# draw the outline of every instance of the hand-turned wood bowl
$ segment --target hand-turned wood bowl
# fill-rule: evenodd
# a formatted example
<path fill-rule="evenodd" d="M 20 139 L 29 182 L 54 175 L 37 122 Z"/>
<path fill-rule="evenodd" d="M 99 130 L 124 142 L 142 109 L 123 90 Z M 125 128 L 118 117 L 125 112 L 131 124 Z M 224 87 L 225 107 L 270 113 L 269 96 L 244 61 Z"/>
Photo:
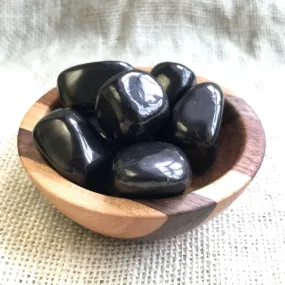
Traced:
<path fill-rule="evenodd" d="M 177 235 L 193 228 L 211 219 L 229 206 L 244 190 L 256 174 L 262 162 L 265 149 L 265 136 L 260 120 L 247 103 L 227 89 L 223 88 L 225 96 L 225 106 L 222 127 L 220 133 L 220 149 L 215 163 L 212 168 L 201 176 L 194 177 L 191 187 L 182 195 L 170 198 L 143 200 L 133 200 L 108 196 L 87 190 L 70 182 L 59 174 L 46 163 L 33 142 L 32 131 L 36 123 L 44 116 L 60 106 L 56 87 L 43 96 L 32 106 L 23 119 L 18 134 L 18 150 L 21 161 L 26 171 L 36 186 L 58 210 L 71 219 L 95 232 L 108 236 L 119 238 L 137 238 L 146 237 L 151 239 Z M 210 81 L 199 76 L 197 82 Z M 139 68 L 149 72 L 150 68 Z"/>

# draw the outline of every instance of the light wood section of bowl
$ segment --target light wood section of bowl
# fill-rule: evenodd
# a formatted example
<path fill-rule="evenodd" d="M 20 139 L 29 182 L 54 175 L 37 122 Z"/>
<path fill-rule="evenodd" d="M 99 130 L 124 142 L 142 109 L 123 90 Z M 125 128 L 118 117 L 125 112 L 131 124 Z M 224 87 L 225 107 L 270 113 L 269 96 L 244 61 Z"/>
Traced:
<path fill-rule="evenodd" d="M 226 98 L 225 108 L 220 136 L 220 151 L 213 167 L 207 172 L 201 176 L 194 178 L 192 186 L 183 195 L 166 199 L 134 200 L 107 196 L 87 190 L 72 183 L 64 178 L 49 166 L 39 153 L 33 141 L 32 130 L 39 119 L 60 106 L 57 90 L 54 88 L 43 96 L 32 106 L 23 119 L 18 134 L 18 149 L 21 161 L 26 171 L 39 190 L 45 195 L 56 208 L 69 218 L 93 231 L 105 235 L 118 238 L 132 238 L 145 237 L 152 239 L 176 235 L 191 229 L 209 220 L 226 208 L 241 194 L 257 172 L 262 162 L 265 149 L 265 138 L 262 126 L 257 116 L 244 100 L 235 96 L 229 89 L 222 88 Z M 210 81 L 199 76 L 197 82 Z M 149 72 L 151 68 L 138 68 Z"/>

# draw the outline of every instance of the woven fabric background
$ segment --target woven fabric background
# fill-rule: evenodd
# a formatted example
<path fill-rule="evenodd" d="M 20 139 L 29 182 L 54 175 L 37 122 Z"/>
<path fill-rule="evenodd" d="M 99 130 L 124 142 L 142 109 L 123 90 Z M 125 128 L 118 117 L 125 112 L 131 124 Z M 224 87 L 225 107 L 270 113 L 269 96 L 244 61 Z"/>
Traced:
<path fill-rule="evenodd" d="M 149 284 L 241 284 L 285 284 L 285 202 L 284 163 L 284 107 L 280 99 L 284 100 L 285 53 L 285 1 L 239 0 L 147 1 L 123 0 L 119 1 L 25 0 L 1 0 L 0 7 L 0 201 L 0 284 Z M 71 65 L 106 59 L 120 59 L 135 65 L 152 65 L 161 61 L 169 60 L 182 62 L 199 74 L 210 78 L 234 90 L 250 104 L 260 116 L 266 132 L 267 148 L 264 162 L 258 174 L 247 190 L 229 209 L 209 223 L 193 231 L 174 238 L 152 242 L 121 241 L 101 236 L 79 226 L 61 214 L 37 191 L 24 172 L 17 155 L 16 136 L 21 119 L 32 103 L 55 84 L 58 73 Z"/>

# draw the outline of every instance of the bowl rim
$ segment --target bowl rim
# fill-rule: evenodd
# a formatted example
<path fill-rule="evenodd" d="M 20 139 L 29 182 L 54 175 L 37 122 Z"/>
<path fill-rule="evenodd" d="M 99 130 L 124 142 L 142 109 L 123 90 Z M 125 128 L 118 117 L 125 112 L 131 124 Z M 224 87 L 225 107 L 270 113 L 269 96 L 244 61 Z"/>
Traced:
<path fill-rule="evenodd" d="M 51 111 L 51 107 L 58 102 L 57 89 L 53 88 L 33 104 L 24 117 L 20 125 L 18 136 L 18 151 L 22 164 L 30 178 L 43 194 L 64 214 L 82 225 L 98 232 L 116 237 L 124 237 L 121 232 L 133 230 L 133 237 L 146 235 L 164 224 L 169 217 L 184 214 L 192 210 L 212 208 L 203 221 L 208 221 L 230 205 L 243 191 L 256 174 L 263 160 L 265 149 L 265 135 L 261 122 L 255 113 L 244 100 L 238 97 L 230 90 L 221 86 L 223 91 L 236 105 L 242 107 L 238 110 L 243 115 L 243 122 L 245 133 L 245 141 L 242 152 L 230 170 L 214 182 L 190 193 L 175 197 L 161 199 L 143 200 L 134 200 L 108 196 L 87 190 L 67 180 L 49 166 L 32 158 L 39 154 L 30 148 L 30 136 L 27 143 L 27 138 L 31 133 L 33 128 L 39 119 Z M 114 234 L 104 229 L 104 216 L 114 219 Z M 116 223 L 120 222 L 122 218 L 133 219 L 130 223 L 126 225 L 116 233 Z M 100 230 L 90 217 L 95 214 L 103 221 Z M 175 199 L 177 205 L 183 201 L 184 206 L 170 210 L 169 206 Z M 134 223 L 139 221 L 148 229 L 141 230 L 137 227 L 134 228 Z M 209 81 L 205 78 L 197 76 L 197 83 Z M 141 67 L 136 68 L 149 72 L 151 68 Z M 90 226 L 85 224 L 84 219 L 89 220 Z M 68 207 L 72 208 L 75 213 L 71 213 Z M 77 219 L 76 214 L 80 214 L 82 216 Z"/>

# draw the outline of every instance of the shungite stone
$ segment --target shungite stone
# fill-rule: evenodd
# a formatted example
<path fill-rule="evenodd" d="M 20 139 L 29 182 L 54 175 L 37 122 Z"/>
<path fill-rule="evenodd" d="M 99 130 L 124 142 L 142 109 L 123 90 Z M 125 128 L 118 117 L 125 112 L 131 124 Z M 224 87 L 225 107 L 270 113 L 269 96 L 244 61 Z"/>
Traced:
<path fill-rule="evenodd" d="M 152 69 L 151 73 L 163 87 L 168 97 L 170 105 L 173 106 L 179 98 L 183 95 L 185 91 L 193 86 L 196 82 L 196 78 L 194 72 L 187 67 L 181 64 L 173 62 L 162 62 L 157 65 Z"/>
<path fill-rule="evenodd" d="M 95 110 L 95 114 L 100 125 L 109 139 L 120 141 L 134 140 L 148 135 L 156 131 L 163 123 L 169 115 L 169 103 L 166 95 L 161 86 L 157 83 L 155 79 L 146 72 L 134 70 L 119 74 L 113 77 L 104 84 L 100 90 L 96 103 Z"/>
<path fill-rule="evenodd" d="M 125 62 L 115 61 L 103 61 L 99 62 L 88 63 L 72 67 L 60 73 L 57 82 L 59 95 L 61 100 L 64 107 L 68 107 L 75 108 L 83 112 L 88 113 L 94 113 L 94 106 L 98 92 L 104 83 L 113 76 L 121 72 L 134 69 L 133 67 Z"/>
<path fill-rule="evenodd" d="M 206 82 L 206 83 L 197 84 L 196 86 L 186 92 L 186 93 L 175 106 L 172 113 L 172 133 L 176 141 L 188 144 L 192 144 L 193 143 L 200 146 L 211 146 L 216 140 L 219 133 L 223 113 L 224 99 L 223 93 L 219 86 L 213 83 Z"/>
<path fill-rule="evenodd" d="M 101 176 L 109 165 L 111 159 L 109 150 L 103 147 L 101 139 L 96 133 L 90 123 L 85 120 L 77 111 L 70 109 L 59 109 L 50 113 L 38 122 L 33 131 L 33 135 L 34 141 L 42 154 L 51 165 L 61 174 L 69 180 L 85 188 L 93 190 L 96 185 L 96 179 Z"/>
<path fill-rule="evenodd" d="M 216 158 L 218 150 L 218 138 L 223 114 L 224 102 L 224 96 L 222 91 L 218 85 L 209 82 L 198 84 L 191 89 L 187 91 L 183 98 L 181 98 L 175 106 L 172 113 L 172 119 L 171 138 L 186 154 L 191 165 L 194 174 L 200 174 L 206 171 L 214 162 Z M 166 135 L 170 135 L 168 131 Z"/>
<path fill-rule="evenodd" d="M 182 194 L 190 183 L 192 178 L 192 173 L 191 168 L 185 155 L 179 148 L 171 144 L 162 142 L 142 142 L 130 146 L 120 151 L 114 159 L 112 168 L 113 180 L 114 194 L 118 196 L 137 198 L 152 198 L 167 197 Z"/>

